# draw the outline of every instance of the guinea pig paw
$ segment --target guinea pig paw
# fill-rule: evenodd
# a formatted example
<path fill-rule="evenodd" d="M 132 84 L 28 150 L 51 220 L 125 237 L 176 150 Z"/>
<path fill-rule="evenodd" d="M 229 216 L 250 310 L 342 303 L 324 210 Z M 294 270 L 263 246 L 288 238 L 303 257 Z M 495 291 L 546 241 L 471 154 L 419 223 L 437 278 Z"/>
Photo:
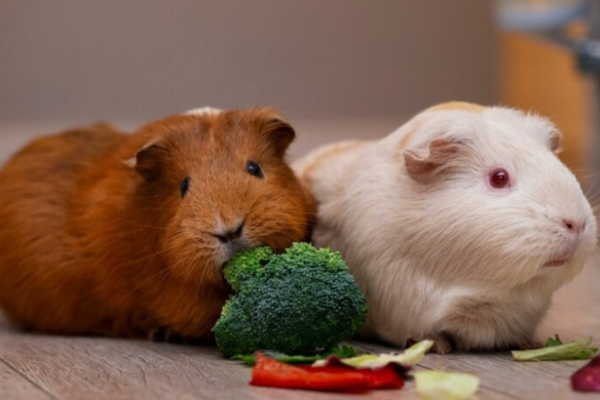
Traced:
<path fill-rule="evenodd" d="M 436 353 L 441 355 L 450 353 L 453 351 L 453 347 L 446 335 L 442 334 L 435 334 L 431 335 L 428 335 L 427 339 L 432 340 L 434 343 L 431 349 L 431 352 Z"/>
<path fill-rule="evenodd" d="M 166 331 L 163 329 L 155 328 L 157 329 L 153 329 L 148 332 L 148 340 L 155 342 L 165 342 L 166 340 Z"/>
<path fill-rule="evenodd" d="M 149 332 L 148 337 L 149 335 L 149 340 L 156 342 L 177 343 L 184 343 L 184 338 L 179 335 L 173 331 L 168 329 L 162 328 L 156 328 L 158 329 L 153 329 Z"/>

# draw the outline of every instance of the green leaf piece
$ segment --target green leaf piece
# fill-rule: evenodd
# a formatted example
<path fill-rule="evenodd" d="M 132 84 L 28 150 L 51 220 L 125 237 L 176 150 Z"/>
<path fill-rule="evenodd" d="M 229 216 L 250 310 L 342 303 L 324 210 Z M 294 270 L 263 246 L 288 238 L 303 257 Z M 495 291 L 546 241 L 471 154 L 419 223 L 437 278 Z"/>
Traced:
<path fill-rule="evenodd" d="M 318 354 L 308 356 L 302 355 L 288 355 L 284 353 L 273 351 L 261 351 L 265 356 L 289 364 L 311 364 L 319 360 L 325 359 L 333 355 L 343 359 L 357 356 L 357 352 L 352 346 L 346 345 L 341 346 Z M 231 358 L 243 361 L 246 365 L 251 366 L 255 365 L 257 352 L 249 355 L 236 355 Z"/>
<path fill-rule="evenodd" d="M 548 338 L 544 347 L 552 347 L 556 346 L 563 345 L 563 344 L 558 334 L 555 334 L 555 338 Z"/>
<path fill-rule="evenodd" d="M 410 367 L 418 363 L 429 349 L 433 346 L 433 341 L 429 340 L 424 340 L 415 344 L 400 354 L 367 354 L 340 360 L 341 363 L 358 369 L 377 369 L 385 366 L 389 364 L 397 364 L 406 367 Z M 315 362 L 314 366 L 323 366 L 328 365 L 327 359 Z"/>
<path fill-rule="evenodd" d="M 587 359 L 594 355 L 598 349 L 592 347 L 588 347 L 592 341 L 592 337 L 588 337 L 565 344 L 561 344 L 560 338 L 556 335 L 555 339 L 550 338 L 546 344 L 548 347 L 538 349 L 523 351 L 512 351 L 512 355 L 516 361 L 555 361 L 564 360 Z"/>

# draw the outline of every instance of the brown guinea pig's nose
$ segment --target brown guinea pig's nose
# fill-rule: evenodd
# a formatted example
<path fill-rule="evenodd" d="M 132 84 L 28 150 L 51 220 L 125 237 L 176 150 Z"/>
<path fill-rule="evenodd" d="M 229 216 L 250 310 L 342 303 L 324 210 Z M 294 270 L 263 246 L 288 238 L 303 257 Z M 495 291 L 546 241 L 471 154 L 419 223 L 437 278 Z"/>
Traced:
<path fill-rule="evenodd" d="M 244 227 L 244 221 L 241 221 L 238 226 L 234 228 L 224 232 L 214 233 L 213 234 L 220 242 L 224 243 L 228 243 L 235 240 L 240 238 L 242 235 Z"/>

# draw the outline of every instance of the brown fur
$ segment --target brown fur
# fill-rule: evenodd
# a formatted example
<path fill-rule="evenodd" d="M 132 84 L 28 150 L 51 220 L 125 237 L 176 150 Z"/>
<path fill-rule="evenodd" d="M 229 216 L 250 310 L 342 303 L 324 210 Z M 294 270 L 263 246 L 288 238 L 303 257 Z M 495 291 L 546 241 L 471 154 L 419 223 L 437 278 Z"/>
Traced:
<path fill-rule="evenodd" d="M 286 149 L 295 136 L 293 130 L 270 110 L 227 111 L 217 115 L 179 115 L 147 125 L 132 135 L 125 135 L 106 125 L 97 125 L 35 140 L 14 156 L 0 173 L 0 306 L 11 320 L 30 330 L 64 334 L 99 334 L 128 337 L 144 337 L 158 328 L 188 338 L 207 338 L 230 291 L 222 278 L 221 267 L 233 254 L 213 235 L 244 220 L 241 249 L 267 244 L 280 253 L 293 242 L 307 238 L 315 212 L 312 197 L 299 183 L 283 158 Z M 250 159 L 260 165 L 265 177 L 261 179 L 248 173 L 245 165 Z M 189 191 L 182 200 L 179 186 L 185 176 L 190 178 Z"/>
<path fill-rule="evenodd" d="M 483 112 L 485 109 L 485 107 L 478 104 L 465 102 L 455 101 L 440 104 L 432 107 L 428 110 L 436 111 L 453 110 L 458 110 L 469 111 L 479 113 Z"/>
<path fill-rule="evenodd" d="M 315 170 L 326 160 L 332 157 L 339 155 L 356 148 L 362 147 L 364 143 L 357 141 L 349 141 L 336 144 L 332 145 L 325 151 L 321 153 L 314 159 L 304 168 L 304 173 L 309 176 Z"/>

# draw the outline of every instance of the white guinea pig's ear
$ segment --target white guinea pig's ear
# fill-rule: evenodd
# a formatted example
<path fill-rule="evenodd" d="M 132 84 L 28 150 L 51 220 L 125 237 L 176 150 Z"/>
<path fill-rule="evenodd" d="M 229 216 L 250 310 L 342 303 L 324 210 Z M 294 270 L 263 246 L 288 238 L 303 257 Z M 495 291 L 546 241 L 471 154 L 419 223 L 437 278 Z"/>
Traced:
<path fill-rule="evenodd" d="M 406 149 L 403 155 L 406 169 L 410 177 L 417 182 L 425 184 L 431 182 L 435 176 L 444 171 L 449 164 L 464 147 L 464 143 L 461 139 L 455 138 L 441 138 L 432 140 L 425 148 Z"/>
<path fill-rule="evenodd" d="M 553 130 L 550 134 L 549 140 L 549 144 L 552 151 L 556 154 L 560 153 L 562 150 L 561 144 L 562 142 L 562 136 L 561 132 L 557 130 Z"/>
<path fill-rule="evenodd" d="M 147 180 L 150 181 L 156 178 L 162 171 L 165 164 L 165 161 L 167 150 L 157 142 L 152 142 L 147 144 L 138 150 L 133 158 L 129 159 L 124 162 L 129 167 L 134 169 Z"/>

